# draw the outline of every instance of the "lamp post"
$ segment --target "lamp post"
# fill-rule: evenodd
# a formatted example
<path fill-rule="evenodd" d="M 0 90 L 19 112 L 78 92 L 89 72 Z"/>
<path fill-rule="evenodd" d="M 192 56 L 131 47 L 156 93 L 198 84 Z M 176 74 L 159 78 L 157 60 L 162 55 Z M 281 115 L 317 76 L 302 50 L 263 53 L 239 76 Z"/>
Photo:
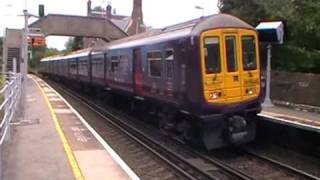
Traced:
<path fill-rule="evenodd" d="M 27 9 L 25 9 L 23 10 L 24 22 L 24 28 L 23 33 L 22 48 L 21 46 L 22 52 L 22 62 L 21 66 L 22 82 L 22 107 L 21 105 L 22 111 L 22 117 L 25 118 L 25 109 L 24 105 L 26 104 L 26 83 L 28 71 L 28 39 L 27 41 L 29 30 L 28 25 L 28 21 L 30 17 L 40 18 L 38 16 L 28 13 Z"/>
<path fill-rule="evenodd" d="M 28 40 L 27 42 L 28 34 L 28 21 L 29 17 L 28 12 L 26 9 L 23 10 L 24 22 L 23 36 L 22 43 L 22 48 L 21 46 L 22 51 L 21 66 L 20 70 L 22 75 L 22 85 L 21 90 L 22 94 L 21 103 L 21 108 L 22 118 L 25 119 L 25 114 L 26 106 L 25 108 L 26 100 L 26 84 L 28 69 Z"/>
<path fill-rule="evenodd" d="M 204 15 L 204 8 L 200 6 L 196 5 L 198 6 L 194 6 L 196 7 L 194 8 L 202 11 L 202 18 Z"/>
<path fill-rule="evenodd" d="M 267 70 L 266 75 L 267 73 L 266 84 L 266 91 L 265 100 L 263 104 L 264 107 L 272 107 L 274 106 L 272 102 L 270 97 L 271 81 L 271 60 L 272 56 L 271 51 L 272 46 L 270 42 L 267 46 Z"/>
<path fill-rule="evenodd" d="M 267 58 L 266 87 L 265 102 L 261 105 L 264 107 L 270 107 L 274 106 L 270 98 L 271 80 L 271 60 L 272 56 L 271 52 L 272 48 L 272 44 L 283 44 L 284 32 L 284 22 L 282 21 L 268 21 L 264 22 L 260 22 L 256 29 L 258 31 L 259 35 L 260 41 L 264 43 L 267 43 Z"/>

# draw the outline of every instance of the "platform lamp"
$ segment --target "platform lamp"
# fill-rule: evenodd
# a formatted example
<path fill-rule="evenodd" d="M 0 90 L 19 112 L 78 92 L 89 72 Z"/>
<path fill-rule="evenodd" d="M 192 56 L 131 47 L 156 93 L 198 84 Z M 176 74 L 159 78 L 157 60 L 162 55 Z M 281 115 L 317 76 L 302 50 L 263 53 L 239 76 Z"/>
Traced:
<path fill-rule="evenodd" d="M 196 5 L 198 6 L 194 6 L 196 7 L 194 8 L 202 11 L 202 17 L 204 17 L 204 8 L 200 6 Z"/>
<path fill-rule="evenodd" d="M 28 22 L 30 17 L 38 18 L 40 17 L 29 13 L 27 9 L 24 9 L 23 11 L 23 15 L 19 15 L 24 17 L 24 24 L 22 46 L 22 56 L 21 63 L 22 83 L 22 95 L 21 99 L 23 105 L 24 104 L 26 103 L 26 82 L 28 71 L 28 37 L 29 31 Z M 22 106 L 22 117 L 25 118 L 25 108 L 26 107 Z"/>
<path fill-rule="evenodd" d="M 266 86 L 265 102 L 261 105 L 264 107 L 270 107 L 274 106 L 272 102 L 270 97 L 271 85 L 271 63 L 272 51 L 271 53 L 272 48 L 272 44 L 283 44 L 284 34 L 284 25 L 283 21 L 261 21 L 256 28 L 257 32 L 258 30 L 259 38 L 260 42 L 268 44 L 267 45 L 267 69 Z"/>

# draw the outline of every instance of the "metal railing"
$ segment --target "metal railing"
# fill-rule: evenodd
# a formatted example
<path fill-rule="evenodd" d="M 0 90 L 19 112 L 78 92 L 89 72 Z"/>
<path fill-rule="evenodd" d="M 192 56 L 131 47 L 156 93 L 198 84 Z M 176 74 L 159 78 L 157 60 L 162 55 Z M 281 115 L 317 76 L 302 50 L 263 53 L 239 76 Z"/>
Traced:
<path fill-rule="evenodd" d="M 0 180 L 2 179 L 2 168 L 3 164 L 2 160 L 3 154 L 4 143 L 10 139 L 10 122 L 15 118 L 17 118 L 19 107 L 21 95 L 21 87 L 22 80 L 21 75 L 20 73 L 14 74 L 16 73 L 5 73 L 6 79 L 5 83 L 3 87 L 0 91 Z"/>

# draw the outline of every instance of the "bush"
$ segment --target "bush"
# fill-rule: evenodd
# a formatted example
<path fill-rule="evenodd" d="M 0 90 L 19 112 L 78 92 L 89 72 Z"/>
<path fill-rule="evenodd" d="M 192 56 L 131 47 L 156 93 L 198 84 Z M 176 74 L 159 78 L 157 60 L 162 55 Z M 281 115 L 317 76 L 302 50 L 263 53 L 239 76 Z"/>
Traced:
<path fill-rule="evenodd" d="M 273 51 L 272 64 L 273 69 L 278 70 L 293 72 L 312 73 L 320 73 L 320 51 L 313 50 L 315 51 L 307 50 L 305 49 L 292 46 L 277 46 L 279 47 L 275 47 Z"/>

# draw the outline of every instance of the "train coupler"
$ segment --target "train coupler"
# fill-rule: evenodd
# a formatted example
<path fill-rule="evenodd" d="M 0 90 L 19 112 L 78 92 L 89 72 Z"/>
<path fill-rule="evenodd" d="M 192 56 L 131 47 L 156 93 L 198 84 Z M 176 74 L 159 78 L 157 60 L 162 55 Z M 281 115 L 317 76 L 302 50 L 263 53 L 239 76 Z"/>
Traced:
<path fill-rule="evenodd" d="M 232 144 L 238 144 L 248 142 L 254 139 L 255 134 L 255 130 L 250 127 L 253 125 L 252 122 L 248 122 L 244 117 L 240 116 L 233 116 L 228 118 L 228 128 L 227 133 L 229 142 Z"/>

